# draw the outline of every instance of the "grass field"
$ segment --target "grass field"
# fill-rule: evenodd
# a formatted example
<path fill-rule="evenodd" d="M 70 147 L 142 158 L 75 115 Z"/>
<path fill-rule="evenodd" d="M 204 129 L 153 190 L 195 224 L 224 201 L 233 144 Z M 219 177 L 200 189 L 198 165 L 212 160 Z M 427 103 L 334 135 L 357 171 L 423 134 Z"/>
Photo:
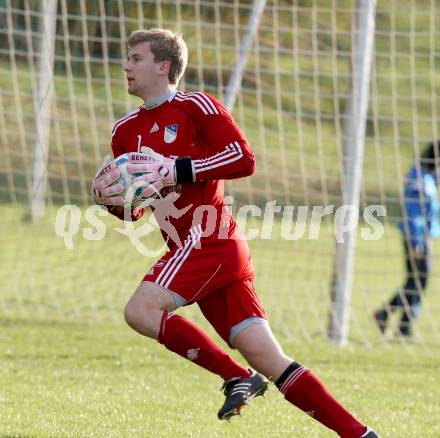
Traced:
<path fill-rule="evenodd" d="M 235 419 L 229 424 L 217 421 L 216 413 L 222 402 L 219 379 L 172 355 L 156 343 L 137 336 L 121 323 L 72 322 L 67 320 L 15 319 L 1 319 L 2 355 L 0 433 L 2 437 L 288 437 L 330 437 L 334 435 L 313 422 L 309 417 L 290 407 L 274 389 L 263 399 L 258 399 L 244 410 L 243 417 Z M 408 357 L 400 346 L 366 350 L 359 346 L 340 350 L 318 341 L 312 345 L 285 343 L 285 349 L 321 376 L 342 402 L 386 437 L 438 437 L 440 433 L 438 422 L 438 403 L 440 392 L 438 383 L 439 357 L 421 355 Z"/>
<path fill-rule="evenodd" d="M 73 248 L 69 251 L 53 229 L 55 210 L 50 210 L 45 220 L 36 226 L 15 219 L 23 216 L 23 208 L 3 206 L 0 262 L 1 308 L 0 437 L 311 437 L 329 437 L 334 435 L 285 402 L 274 388 L 265 399 L 258 399 L 230 424 L 218 422 L 216 413 L 223 399 L 218 378 L 171 354 L 155 342 L 138 336 L 127 327 L 122 319 L 123 306 L 150 261 L 140 257 L 122 235 L 109 228 L 119 225 L 110 218 L 103 218 L 110 232 L 100 241 L 88 241 L 76 235 Z M 431 330 L 430 320 L 438 318 L 438 297 L 433 293 L 439 282 L 434 275 L 426 310 L 418 327 L 418 342 L 407 344 L 394 340 L 383 342 L 368 319 L 372 309 L 388 295 L 386 289 L 395 284 L 401 274 L 397 233 L 387 229 L 383 239 L 375 242 L 358 241 L 358 259 L 353 300 L 352 332 L 350 345 L 342 348 L 327 343 L 324 336 L 329 281 L 331 269 L 331 243 L 329 226 L 325 225 L 319 239 L 288 242 L 276 238 L 276 226 L 272 240 L 250 241 L 258 276 L 257 285 L 272 321 L 274 329 L 288 353 L 318 374 L 343 403 L 385 437 L 440 437 L 438 418 L 440 355 L 437 333 Z M 196 308 L 192 306 L 181 311 L 212 331 L 202 320 Z M 371 253 L 383 254 L 375 263 L 371 263 Z M 158 236 L 153 236 L 150 243 L 158 243 Z M 80 231 L 87 225 L 82 220 Z"/>

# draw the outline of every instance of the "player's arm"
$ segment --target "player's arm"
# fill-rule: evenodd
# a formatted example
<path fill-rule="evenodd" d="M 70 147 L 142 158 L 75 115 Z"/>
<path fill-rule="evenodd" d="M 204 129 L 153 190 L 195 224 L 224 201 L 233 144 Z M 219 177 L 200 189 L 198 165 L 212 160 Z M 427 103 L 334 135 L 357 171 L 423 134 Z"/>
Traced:
<path fill-rule="evenodd" d="M 113 215 L 121 220 L 125 220 L 124 207 L 122 206 L 105 206 L 107 207 L 109 212 Z M 145 209 L 143 209 L 131 210 L 130 214 L 131 216 L 131 221 L 136 221 L 140 219 L 143 216 Z"/>
<path fill-rule="evenodd" d="M 191 181 L 199 181 L 223 179 L 234 179 L 249 176 L 255 172 L 255 156 L 244 134 L 222 104 L 214 98 L 203 93 L 192 93 L 183 98 L 191 107 L 191 114 L 196 130 L 198 139 L 204 146 L 203 157 L 199 159 L 192 159 L 188 157 L 180 157 L 176 163 L 176 178 L 178 182 Z"/>
<path fill-rule="evenodd" d="M 245 136 L 232 117 L 220 102 L 202 93 L 197 93 L 199 98 L 210 110 L 195 112 L 198 134 L 205 145 L 204 157 L 200 159 L 192 160 L 193 174 L 194 181 L 218 179 L 234 179 L 244 177 L 251 175 L 255 172 L 255 157 L 250 145 Z"/>
<path fill-rule="evenodd" d="M 193 159 L 189 157 L 167 158 L 149 149 L 141 153 L 134 153 L 130 156 L 128 169 L 129 173 L 143 173 L 134 180 L 134 184 L 144 185 L 143 196 L 148 197 L 153 196 L 164 187 L 173 186 L 179 183 L 219 179 L 234 179 L 251 175 L 255 170 L 255 158 L 252 150 L 244 135 L 223 106 L 217 100 L 212 100 L 210 104 L 210 111 L 203 111 L 199 108 L 193 108 L 194 121 L 198 130 L 198 134 L 203 144 L 207 145 L 204 158 L 198 159 Z M 197 93 L 197 99 L 206 99 L 211 98 L 201 93 Z M 207 104 L 208 100 L 196 100 Z"/>
<path fill-rule="evenodd" d="M 409 248 L 413 249 L 415 253 L 420 252 L 417 248 L 423 248 L 426 241 L 426 236 L 428 224 L 427 219 L 429 215 L 430 204 L 429 199 L 423 191 L 423 185 L 417 178 L 409 181 L 405 189 L 405 194 L 404 229 L 405 235 Z"/>

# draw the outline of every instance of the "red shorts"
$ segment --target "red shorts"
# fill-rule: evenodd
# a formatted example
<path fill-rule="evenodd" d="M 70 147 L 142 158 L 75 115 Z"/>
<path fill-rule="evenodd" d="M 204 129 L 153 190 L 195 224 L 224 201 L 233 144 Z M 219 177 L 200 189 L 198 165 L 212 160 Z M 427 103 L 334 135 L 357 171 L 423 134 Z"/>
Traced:
<path fill-rule="evenodd" d="M 143 280 L 154 283 L 169 291 L 173 296 L 177 307 L 197 302 L 203 314 L 223 339 L 231 345 L 234 337 L 243 329 L 254 323 L 266 323 L 266 317 L 264 309 L 256 293 L 254 286 L 254 270 L 246 241 L 238 239 L 236 235 L 224 240 L 201 238 L 193 232 L 183 243 L 181 248 L 176 247 L 167 252 L 150 270 Z"/>

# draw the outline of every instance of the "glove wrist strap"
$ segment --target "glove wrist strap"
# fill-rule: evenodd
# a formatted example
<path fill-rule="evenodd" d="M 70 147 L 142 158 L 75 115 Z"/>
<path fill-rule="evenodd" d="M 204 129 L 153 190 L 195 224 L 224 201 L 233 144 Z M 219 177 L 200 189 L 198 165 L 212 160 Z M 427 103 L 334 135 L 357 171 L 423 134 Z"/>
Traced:
<path fill-rule="evenodd" d="M 180 157 L 175 160 L 176 183 L 189 182 L 195 182 L 195 176 L 192 161 L 190 157 Z"/>

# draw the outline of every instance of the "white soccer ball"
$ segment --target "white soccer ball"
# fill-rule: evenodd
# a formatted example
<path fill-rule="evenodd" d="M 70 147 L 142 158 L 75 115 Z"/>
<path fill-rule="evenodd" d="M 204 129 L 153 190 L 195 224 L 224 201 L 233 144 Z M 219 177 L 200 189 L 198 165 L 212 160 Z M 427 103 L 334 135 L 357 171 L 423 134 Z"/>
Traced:
<path fill-rule="evenodd" d="M 127 168 L 129 163 L 129 155 L 130 154 L 126 153 L 121 155 L 114 159 L 114 162 L 117 166 L 120 172 L 120 178 L 115 182 L 120 183 L 124 186 L 124 191 L 119 195 L 124 197 L 125 202 L 124 203 L 125 205 L 129 205 L 133 208 L 139 207 L 145 200 L 142 196 L 142 186 L 135 189 L 132 186 L 132 182 L 134 178 L 142 174 L 133 174 L 129 173 Z"/>

